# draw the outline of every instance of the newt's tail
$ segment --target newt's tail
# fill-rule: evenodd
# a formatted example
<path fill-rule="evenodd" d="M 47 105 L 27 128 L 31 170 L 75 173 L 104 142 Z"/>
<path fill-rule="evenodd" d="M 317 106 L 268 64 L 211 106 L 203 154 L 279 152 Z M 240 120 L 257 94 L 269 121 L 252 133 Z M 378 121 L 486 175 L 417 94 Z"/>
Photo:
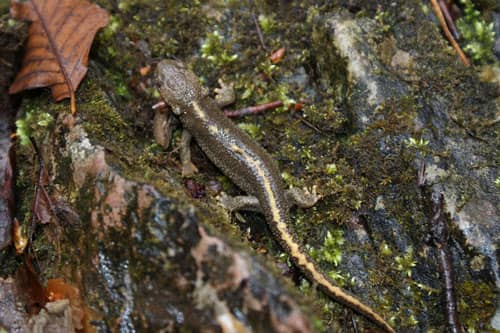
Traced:
<path fill-rule="evenodd" d="M 294 262 L 298 266 L 308 279 L 317 284 L 322 291 L 330 297 L 350 308 L 359 314 L 365 317 L 384 330 L 389 333 L 395 333 L 394 329 L 378 314 L 374 310 L 332 283 L 321 271 L 317 269 L 310 257 L 303 251 L 292 235 L 288 230 L 287 223 L 279 222 L 274 227 L 274 231 L 278 234 L 281 244 L 286 247 Z"/>

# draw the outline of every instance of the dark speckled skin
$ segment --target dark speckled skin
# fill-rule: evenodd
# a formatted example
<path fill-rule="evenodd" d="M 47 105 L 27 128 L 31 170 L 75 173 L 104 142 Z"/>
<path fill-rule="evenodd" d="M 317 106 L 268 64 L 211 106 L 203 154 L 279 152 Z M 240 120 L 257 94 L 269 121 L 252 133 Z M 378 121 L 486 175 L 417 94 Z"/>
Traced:
<path fill-rule="evenodd" d="M 179 117 L 185 129 L 191 133 L 201 148 L 213 163 L 240 188 L 244 191 L 258 198 L 264 212 L 270 212 L 266 204 L 269 200 L 267 191 L 262 190 L 263 176 L 271 183 L 273 194 L 280 207 L 281 219 L 288 221 L 288 204 L 285 198 L 283 186 L 279 171 L 273 158 L 246 133 L 238 127 L 221 112 L 215 101 L 204 94 L 197 77 L 191 72 L 184 68 L 183 64 L 175 61 L 165 60 L 158 64 L 157 78 L 162 96 L 174 110 Z M 243 157 L 249 156 L 259 165 L 265 173 L 259 176 L 252 164 Z M 200 117 L 194 109 L 193 100 L 202 109 L 204 117 Z M 228 148 L 232 145 L 240 149 L 236 151 Z M 273 219 L 269 214 L 265 214 L 268 221 Z M 166 87 L 179 87 L 170 90 Z M 286 248 L 288 244 L 280 244 Z M 217 129 L 210 132 L 210 128 Z"/>
<path fill-rule="evenodd" d="M 164 60 L 157 65 L 157 78 L 160 92 L 165 101 L 171 106 L 174 113 L 178 115 L 185 129 L 189 131 L 212 162 L 227 176 L 244 191 L 257 197 L 270 228 L 281 245 L 290 255 L 294 262 L 310 280 L 314 281 L 326 294 L 363 315 L 388 332 L 395 331 L 376 313 L 372 309 L 334 285 L 330 281 L 323 273 L 316 268 L 309 256 L 305 254 L 289 227 L 289 205 L 285 198 L 283 185 L 279 171 L 272 157 L 249 136 L 222 114 L 214 100 L 205 95 L 197 77 L 181 63 L 173 60 Z"/>

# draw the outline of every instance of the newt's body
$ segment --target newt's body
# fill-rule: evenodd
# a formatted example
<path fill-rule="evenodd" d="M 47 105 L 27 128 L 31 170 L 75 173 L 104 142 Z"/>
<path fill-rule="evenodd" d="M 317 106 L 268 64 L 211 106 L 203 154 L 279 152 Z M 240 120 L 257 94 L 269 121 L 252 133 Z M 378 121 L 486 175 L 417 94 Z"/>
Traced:
<path fill-rule="evenodd" d="M 289 204 L 285 194 L 284 187 L 277 167 L 270 155 L 249 136 L 222 114 L 214 100 L 205 95 L 197 77 L 180 63 L 175 61 L 166 60 L 158 63 L 157 76 L 161 95 L 172 108 L 173 112 L 178 115 L 185 129 L 190 132 L 204 152 L 215 165 L 238 186 L 247 193 L 255 196 L 258 200 L 267 222 L 275 237 L 308 279 L 315 283 L 328 295 L 366 317 L 387 331 L 394 332 L 392 328 L 376 313 L 369 307 L 332 284 L 321 271 L 317 269 L 310 257 L 306 254 L 290 229 Z"/>

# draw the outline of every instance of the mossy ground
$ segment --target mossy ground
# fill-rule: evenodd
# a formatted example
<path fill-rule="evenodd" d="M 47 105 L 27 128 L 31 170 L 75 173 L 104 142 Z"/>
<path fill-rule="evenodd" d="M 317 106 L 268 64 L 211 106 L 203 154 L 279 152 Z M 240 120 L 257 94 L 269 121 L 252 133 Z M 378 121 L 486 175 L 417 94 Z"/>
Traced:
<path fill-rule="evenodd" d="M 415 157 L 419 154 L 404 144 L 403 137 L 425 138 L 427 129 L 415 130 L 411 125 L 417 115 L 437 95 L 443 96 L 454 105 L 453 118 L 480 136 L 491 138 L 491 132 L 480 126 L 490 117 L 485 111 L 471 112 L 470 107 L 492 101 L 498 93 L 492 85 L 477 83 L 472 69 L 457 69 L 458 58 L 446 46 L 437 28 L 429 24 L 416 24 L 425 18 L 420 3 L 402 1 L 395 7 L 392 1 L 378 1 L 377 5 L 365 1 L 303 2 L 291 4 L 258 1 L 251 7 L 238 1 L 201 3 L 197 1 L 97 1 L 112 14 L 110 25 L 99 33 L 91 54 L 90 71 L 77 93 L 77 108 L 83 124 L 93 141 L 106 147 L 110 162 L 131 178 L 152 183 L 161 191 L 186 199 L 179 171 L 178 154 L 172 149 L 166 150 L 154 144 L 151 131 L 152 105 L 157 101 L 158 95 L 150 72 L 144 75 L 139 71 L 164 58 L 176 58 L 187 62 L 210 88 L 215 88 L 218 77 L 234 84 L 238 98 L 233 109 L 276 100 L 286 101 L 286 107 L 258 116 L 248 116 L 238 120 L 278 160 L 287 185 L 312 188 L 315 184 L 324 198 L 312 209 L 297 209 L 292 212 L 296 232 L 309 244 L 323 244 L 328 231 L 346 230 L 353 219 L 372 209 L 377 198 L 400 194 L 385 201 L 385 210 L 409 235 L 422 236 L 429 216 L 416 185 Z M 395 37 L 398 48 L 415 50 L 419 61 L 428 63 L 419 73 L 422 79 L 411 84 L 413 90 L 409 96 L 388 100 L 377 111 L 381 118 L 362 131 L 352 128 L 350 107 L 355 106 L 345 62 L 334 49 L 320 46 L 332 44 L 332 40 L 312 17 L 318 13 L 338 12 L 339 5 L 347 5 L 357 17 L 370 17 L 379 23 L 381 29 L 371 42 L 382 44 L 389 36 Z M 375 232 L 373 245 L 358 246 L 349 242 L 336 241 L 344 259 L 353 254 L 377 260 L 365 283 L 391 290 L 387 295 L 371 294 L 369 298 L 377 310 L 401 329 L 415 329 L 419 325 L 417 317 L 433 311 L 432 324 L 439 330 L 444 320 L 441 316 L 438 278 L 421 281 L 414 280 L 416 264 L 433 271 L 437 267 L 427 264 L 430 249 L 417 238 L 412 243 L 422 245 L 411 250 L 399 247 L 396 239 L 381 240 L 381 232 Z M 494 286 L 488 281 L 477 283 L 468 274 L 458 280 L 459 299 L 468 299 L 467 308 L 460 302 L 461 318 L 470 328 L 486 321 L 494 309 Z M 17 153 L 20 164 L 18 183 L 19 194 L 24 198 L 19 209 L 20 214 L 28 214 L 35 170 L 31 150 L 24 148 Z M 344 309 L 304 285 L 302 289 L 316 300 L 317 327 L 324 328 L 330 317 L 345 318 Z M 265 250 L 278 261 L 287 261 L 266 229 L 251 225 L 254 230 L 252 246 Z M 32 104 L 49 109 L 54 117 L 69 110 L 67 102 L 53 104 L 47 94 L 33 93 L 25 102 L 25 109 Z M 339 283 L 348 287 L 353 285 L 347 267 L 329 262 L 318 251 L 316 258 Z M 220 210 L 216 215 L 206 218 L 208 223 L 236 238 L 245 239 L 245 235 Z M 222 177 L 199 151 L 194 157 L 202 172 L 193 179 L 200 184 Z M 56 262 L 55 248 L 47 249 L 40 236 L 34 245 L 48 262 Z M 286 56 L 277 64 L 270 63 L 269 53 L 286 46 Z M 391 158 L 372 145 L 383 141 L 392 152 Z M 69 199 L 78 196 L 71 189 L 52 184 Z M 401 5 L 411 12 L 410 20 L 398 20 Z M 213 199 L 189 201 L 201 207 L 213 204 Z M 259 41 L 254 16 L 262 32 L 266 51 Z M 243 217 L 264 225 L 261 217 L 251 214 Z M 484 154 L 494 159 L 495 152 L 485 145 Z M 446 156 L 447 151 L 430 151 L 429 155 Z M 238 191 L 227 182 L 222 183 L 230 193 Z M 296 102 L 304 105 L 300 110 L 293 109 Z M 42 131 L 38 140 L 47 144 Z M 368 226 L 376 221 L 367 219 Z"/>

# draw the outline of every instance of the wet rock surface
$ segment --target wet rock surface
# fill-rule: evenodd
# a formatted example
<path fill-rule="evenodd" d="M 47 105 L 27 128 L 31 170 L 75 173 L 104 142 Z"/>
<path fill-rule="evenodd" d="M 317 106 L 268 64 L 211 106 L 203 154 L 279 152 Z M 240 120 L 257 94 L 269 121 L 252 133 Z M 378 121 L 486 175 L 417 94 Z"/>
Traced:
<path fill-rule="evenodd" d="M 14 175 L 13 168 L 14 158 L 12 141 L 11 137 L 14 127 L 15 112 L 12 99 L 7 93 L 10 81 L 14 75 L 16 60 L 16 53 L 20 49 L 22 35 L 13 28 L 8 26 L 3 19 L 0 29 L 0 53 L 2 57 L 0 64 L 0 168 L 0 250 L 4 249 L 11 243 L 13 211 L 14 209 Z"/>
<path fill-rule="evenodd" d="M 0 328 L 10 332 L 16 333 L 25 331 L 25 326 L 28 320 L 28 316 L 24 307 L 24 301 L 17 289 L 15 280 L 11 278 L 4 279 L 0 277 Z"/>
<path fill-rule="evenodd" d="M 496 288 L 500 287 L 498 252 L 500 229 L 500 210 L 499 191 L 495 184 L 498 174 L 498 124 L 493 126 L 486 125 L 497 117 L 499 110 L 497 99 L 500 90 L 487 84 L 473 83 L 466 80 L 467 71 L 462 68 L 462 82 L 457 86 L 453 84 L 455 91 L 442 91 L 431 84 L 439 84 L 435 75 L 424 68 L 425 64 L 419 60 L 422 55 L 411 45 L 412 35 L 403 43 L 404 50 L 398 48 L 396 40 L 382 41 L 383 48 L 391 48 L 385 65 L 390 61 L 390 67 L 384 67 L 380 44 L 376 43 L 378 33 L 372 20 L 354 19 L 348 14 L 334 16 L 325 20 L 325 27 L 332 36 L 341 55 L 346 57 L 347 67 L 356 93 L 354 125 L 358 130 L 370 130 L 379 122 L 384 122 L 387 115 L 376 111 L 393 103 L 396 95 L 398 100 L 409 98 L 413 100 L 415 108 L 408 131 L 379 137 L 372 142 L 380 152 L 383 160 L 391 159 L 394 154 L 402 154 L 401 143 L 411 149 L 408 140 L 415 134 L 428 142 L 425 149 L 432 154 L 417 152 L 413 169 L 418 170 L 418 163 L 423 161 L 426 167 L 425 179 L 427 186 L 444 195 L 445 208 L 449 215 L 450 222 L 464 240 L 455 239 L 450 245 L 455 253 L 454 258 L 459 281 L 478 278 L 495 282 Z M 409 229 L 396 232 L 398 238 L 397 242 L 401 248 L 420 247 L 424 244 L 415 244 L 415 235 L 408 234 Z M 406 209 L 425 211 L 426 200 L 430 200 L 430 195 L 420 197 L 414 193 L 415 205 Z M 409 32 L 404 24 L 394 26 L 394 36 L 402 37 Z M 413 220 L 420 225 L 420 239 L 425 239 L 425 218 L 419 221 L 416 211 Z M 395 187 L 379 200 L 401 195 L 401 189 Z M 480 269 L 473 269 L 469 263 L 479 257 L 483 264 Z M 378 213 L 387 214 L 383 225 L 392 220 L 386 209 L 380 209 Z M 413 19 L 409 11 L 404 11 L 399 15 L 408 20 Z M 497 319 L 492 319 L 491 324 L 498 329 Z M 402 114 L 408 110 L 401 109 L 396 111 Z M 427 86 L 421 86 L 426 82 L 432 83 Z M 490 302 L 495 298 L 491 293 Z M 486 273 L 480 277 L 479 271 Z M 417 274 L 424 274 L 424 269 Z"/>
<path fill-rule="evenodd" d="M 159 330 L 176 331 L 182 327 L 192 331 L 248 329 L 257 331 L 298 332 L 311 332 L 309 321 L 301 312 L 290 296 L 286 296 L 282 287 L 257 261 L 241 251 L 234 248 L 221 238 L 214 236 L 198 223 L 192 209 L 184 207 L 177 201 L 159 194 L 152 186 L 131 181 L 125 179 L 107 165 L 103 148 L 91 145 L 82 127 L 76 126 L 66 136 L 67 151 L 71 160 L 75 185 L 81 189 L 79 196 L 91 202 L 92 210 L 82 218 L 81 228 L 88 231 L 78 236 L 78 251 L 75 256 L 84 255 L 78 265 L 85 295 L 94 295 L 89 300 L 91 304 L 98 304 L 93 310 L 104 317 L 100 322 L 100 326 L 119 331 L 136 330 L 143 331 Z"/>
<path fill-rule="evenodd" d="M 495 38 L 494 51 L 496 56 L 500 59 L 500 13 L 493 13 L 492 16 L 492 21 L 494 24 L 494 28 L 496 39 Z"/>

